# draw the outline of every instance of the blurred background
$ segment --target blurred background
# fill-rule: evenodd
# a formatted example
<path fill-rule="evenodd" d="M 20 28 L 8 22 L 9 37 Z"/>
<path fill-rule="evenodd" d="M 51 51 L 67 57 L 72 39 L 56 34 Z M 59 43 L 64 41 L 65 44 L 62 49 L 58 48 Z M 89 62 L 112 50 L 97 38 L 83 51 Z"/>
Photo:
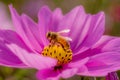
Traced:
<path fill-rule="evenodd" d="M 29 16 L 35 20 L 36 22 L 37 20 L 37 14 L 39 10 L 43 5 L 47 5 L 53 10 L 58 7 L 60 7 L 62 10 L 64 14 L 68 12 L 73 8 L 76 6 L 81 5 L 83 5 L 85 9 L 86 12 L 89 13 L 94 14 L 100 11 L 104 11 L 106 16 L 106 30 L 104 34 L 118 36 L 120 36 L 120 0 L 87 0 L 0 0 L 0 28 L 5 29 L 14 29 L 13 26 L 10 15 L 8 7 L 9 4 L 13 4 L 13 5 L 20 14 L 23 13 L 27 14 Z M 35 75 L 36 70 L 16 69 L 0 66 L 0 80 L 36 80 Z M 80 80 L 80 76 L 75 76 L 73 77 L 66 80 Z M 104 80 L 104 78 L 97 78 L 97 80 Z M 89 80 L 86 76 L 85 80 Z M 120 73 L 118 71 L 118 73 L 120 77 Z M 63 80 L 65 79 L 60 79 Z"/>

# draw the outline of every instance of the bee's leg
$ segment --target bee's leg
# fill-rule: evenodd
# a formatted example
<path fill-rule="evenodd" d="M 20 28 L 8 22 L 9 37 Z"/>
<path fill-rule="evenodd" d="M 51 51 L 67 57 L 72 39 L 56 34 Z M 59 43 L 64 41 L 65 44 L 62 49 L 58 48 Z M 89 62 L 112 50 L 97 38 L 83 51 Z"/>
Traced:
<path fill-rule="evenodd" d="M 55 40 L 51 40 L 50 43 L 52 46 L 56 44 Z"/>
<path fill-rule="evenodd" d="M 61 45 L 63 49 L 65 49 L 64 45 L 61 43 L 59 42 L 57 43 Z"/>

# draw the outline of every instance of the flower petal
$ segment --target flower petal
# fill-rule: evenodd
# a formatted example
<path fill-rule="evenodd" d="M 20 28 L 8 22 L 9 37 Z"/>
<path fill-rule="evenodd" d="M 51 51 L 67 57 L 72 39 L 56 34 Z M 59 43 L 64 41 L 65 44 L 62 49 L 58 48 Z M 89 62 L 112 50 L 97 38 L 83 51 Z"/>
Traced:
<path fill-rule="evenodd" d="M 24 29 L 25 33 L 26 31 L 26 36 L 27 36 L 29 40 L 32 45 L 33 47 L 34 45 L 34 49 L 39 52 L 41 52 L 42 49 L 44 45 L 42 44 L 45 44 L 41 42 L 42 37 L 39 36 L 39 34 L 40 34 L 38 29 L 38 25 L 33 22 L 32 19 L 30 19 L 27 15 L 23 14 L 21 17 L 25 26 Z"/>
<path fill-rule="evenodd" d="M 120 54 L 117 52 L 105 52 L 91 57 L 90 56 L 90 61 L 89 59 L 88 63 L 94 61 L 98 61 L 103 63 L 107 65 L 111 65 L 114 64 L 119 63 L 120 59 L 120 56 L 119 58 Z"/>
<path fill-rule="evenodd" d="M 38 79 L 43 80 L 59 80 L 60 77 L 64 78 L 68 78 L 71 77 L 77 73 L 78 69 L 77 68 L 73 68 L 67 69 L 67 68 L 63 70 L 60 71 L 62 72 L 58 71 L 54 71 L 54 69 L 52 68 L 48 68 L 50 69 L 44 69 L 39 71 L 36 76 L 37 76 Z"/>
<path fill-rule="evenodd" d="M 45 42 L 47 46 L 46 32 L 47 33 L 49 29 L 50 21 L 52 14 L 52 13 L 48 7 L 46 6 L 45 6 L 41 8 L 38 14 L 38 20 L 39 32 L 41 33 L 38 35 L 42 37 L 42 42 Z"/>
<path fill-rule="evenodd" d="M 120 69 L 120 63 L 119 65 L 120 60 L 119 56 L 120 56 L 119 52 L 120 52 L 119 50 L 120 46 L 119 47 L 120 38 L 107 36 L 103 36 L 92 48 L 84 52 L 77 55 L 73 56 L 73 61 L 74 61 L 88 57 L 90 57 L 90 59 L 86 65 L 88 69 L 88 72 L 86 72 L 79 75 L 95 76 L 104 76 L 108 74 L 110 72 L 115 71 Z"/>
<path fill-rule="evenodd" d="M 22 17 L 18 15 L 18 14 L 14 8 L 13 9 L 12 5 L 9 6 L 12 18 L 13 22 L 17 32 L 21 37 L 24 41 L 28 47 L 34 51 L 35 50 L 39 52 L 41 52 L 41 46 L 42 46 L 40 42 L 37 42 L 41 39 L 40 38 L 38 35 L 39 33 L 37 24 L 33 22 L 30 18 L 24 15 L 22 15 Z"/>
<path fill-rule="evenodd" d="M 8 66 L 13 67 L 22 67 L 20 68 L 24 67 L 28 67 L 13 53 L 6 45 L 7 44 L 15 44 L 22 48 L 27 49 L 25 50 L 30 51 L 19 36 L 16 34 L 16 32 L 8 30 L 0 30 L 0 65 Z"/>
<path fill-rule="evenodd" d="M 108 73 L 107 77 L 106 75 L 106 80 L 119 80 L 119 78 L 116 72 L 110 72 L 112 73 Z"/>
<path fill-rule="evenodd" d="M 112 51 L 116 52 L 120 52 L 120 45 L 119 41 L 120 43 L 120 38 L 116 37 L 106 36 L 102 36 L 100 40 L 94 45 L 90 48 L 92 49 L 89 49 L 84 52 L 73 56 L 73 61 L 74 61 L 88 57 L 89 57 L 99 54 L 106 52 L 114 52 Z"/>
<path fill-rule="evenodd" d="M 80 73 L 78 73 L 78 75 L 83 75 L 83 76 L 91 76 L 92 77 L 94 76 L 94 77 L 105 77 L 108 73 L 118 70 L 118 68 L 115 68 L 115 66 L 114 65 L 107 65 L 105 66 L 105 65 L 101 65 L 102 66 L 98 65 L 98 66 L 91 67 L 91 69 L 85 66 L 83 69 L 85 69 L 84 71 L 81 71 Z M 96 61 L 98 64 L 99 62 Z M 119 66 L 120 66 L 120 65 Z M 85 67 L 86 67 L 86 68 Z"/>
<path fill-rule="evenodd" d="M 1 9 L 0 16 L 0 29 L 8 29 L 13 30 L 14 29 L 13 26 L 11 19 L 9 17 L 7 10 L 7 6 L 2 2 L 0 2 L 0 11 Z"/>
<path fill-rule="evenodd" d="M 50 24 L 51 23 L 49 26 L 49 29 L 50 31 L 59 32 L 58 27 L 58 26 L 60 23 L 63 17 L 63 16 L 62 12 L 60 8 L 57 8 L 53 11 L 52 16 Z"/>
<path fill-rule="evenodd" d="M 0 43 L 0 65 L 5 66 L 13 67 L 17 67 L 21 68 L 28 67 L 15 55 L 13 54 L 15 53 L 11 52 L 11 50 L 6 46 L 5 45 L 1 40 Z"/>
<path fill-rule="evenodd" d="M 45 41 L 47 43 L 46 35 L 48 31 L 51 31 L 56 32 L 58 27 L 57 27 L 59 23 L 63 16 L 62 17 L 62 13 L 60 9 L 58 8 L 53 11 L 53 14 L 51 11 L 47 6 L 44 6 L 44 8 L 43 6 L 39 12 L 38 16 L 39 20 L 38 23 L 39 21 L 39 26 L 40 30 L 39 28 L 40 34 L 38 34 L 42 37 L 42 41 Z"/>
<path fill-rule="evenodd" d="M 68 65 L 68 67 L 77 68 L 79 68 L 85 64 L 86 64 L 89 59 L 88 57 L 86 58 L 85 58 L 81 60 L 74 62 L 70 62 Z"/>
<path fill-rule="evenodd" d="M 24 63 L 25 64 L 30 67 L 33 68 L 40 69 L 38 70 L 49 68 L 55 66 L 57 63 L 58 62 L 54 59 L 47 57 L 41 56 L 43 55 L 38 54 L 30 53 L 32 54 L 29 53 L 25 50 L 21 48 L 16 45 L 12 44 L 8 45 L 7 45 L 14 53 L 15 55 L 21 59 Z"/>
<path fill-rule="evenodd" d="M 58 30 L 69 29 L 71 30 L 69 35 L 68 35 L 71 39 L 72 37 L 71 47 L 74 52 L 74 53 L 78 53 L 84 49 L 91 47 L 91 46 L 97 42 L 102 35 L 104 31 L 104 14 L 105 13 L 101 12 L 96 15 L 92 15 L 88 14 L 85 13 L 83 7 L 81 6 L 79 6 L 75 8 L 70 12 L 66 15 L 65 15 L 61 21 L 61 22 L 58 27 L 60 29 Z M 78 36 L 79 34 L 79 38 Z"/>
<path fill-rule="evenodd" d="M 76 73 L 77 75 L 78 69 L 76 68 L 72 68 L 70 69 L 66 69 L 62 71 L 61 76 L 63 78 L 68 78 L 74 76 Z"/>
<path fill-rule="evenodd" d="M 59 72 L 55 71 L 51 68 L 52 69 L 49 69 L 39 70 L 37 74 L 36 75 L 39 80 L 59 80 Z"/>
<path fill-rule="evenodd" d="M 103 36 L 93 47 L 93 49 L 97 48 L 102 49 L 99 51 L 103 52 L 107 52 L 110 51 L 108 52 L 113 51 L 120 52 L 120 45 L 119 41 L 120 43 L 120 38 L 119 37 L 107 36 Z"/>
<path fill-rule="evenodd" d="M 120 62 L 119 64 L 120 60 L 120 56 L 119 58 L 120 54 L 119 53 L 113 52 L 104 52 L 106 53 L 97 54 L 99 55 L 92 56 L 86 65 L 88 69 L 88 71 L 90 74 L 88 75 L 93 76 L 104 76 L 108 74 L 110 72 L 112 72 L 120 69 Z"/>

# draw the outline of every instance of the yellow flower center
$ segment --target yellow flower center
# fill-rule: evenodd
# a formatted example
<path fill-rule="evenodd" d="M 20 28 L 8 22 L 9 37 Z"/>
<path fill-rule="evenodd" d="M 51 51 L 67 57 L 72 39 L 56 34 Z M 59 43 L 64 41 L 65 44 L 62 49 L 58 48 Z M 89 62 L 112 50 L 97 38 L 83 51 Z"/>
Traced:
<path fill-rule="evenodd" d="M 71 49 L 69 49 L 65 50 L 61 44 L 57 44 L 53 45 L 49 44 L 48 46 L 44 47 L 43 52 L 42 50 L 42 55 L 47 56 L 54 58 L 58 60 L 57 65 L 57 66 L 61 66 L 61 65 L 69 63 L 72 59 L 72 53 Z"/>

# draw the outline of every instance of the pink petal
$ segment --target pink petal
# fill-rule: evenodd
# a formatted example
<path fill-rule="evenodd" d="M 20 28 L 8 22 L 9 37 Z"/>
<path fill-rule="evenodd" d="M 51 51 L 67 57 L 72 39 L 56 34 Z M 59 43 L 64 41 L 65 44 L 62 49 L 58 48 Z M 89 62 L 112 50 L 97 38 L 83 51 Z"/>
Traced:
<path fill-rule="evenodd" d="M 47 42 L 46 35 L 49 30 L 50 31 L 56 32 L 58 27 L 58 23 L 59 25 L 61 18 L 62 20 L 62 13 L 60 9 L 58 8 L 53 11 L 53 14 L 51 11 L 47 6 L 44 6 L 44 8 L 43 6 L 39 12 L 38 16 L 39 20 L 38 23 L 39 21 L 39 30 L 40 34 L 39 34 L 42 38 L 42 42 L 44 42 L 45 40 L 47 46 Z"/>
<path fill-rule="evenodd" d="M 0 29 L 8 29 L 13 30 L 13 28 L 14 30 L 13 25 L 10 18 L 9 17 L 9 13 L 7 11 L 7 5 L 6 5 L 2 2 L 0 2 L 0 11 L 1 9 L 0 16 Z"/>
<path fill-rule="evenodd" d="M 104 77 L 109 73 L 114 71 L 118 69 L 113 67 L 115 66 L 111 65 L 105 65 L 107 66 L 102 65 L 100 66 L 91 67 L 93 68 L 91 69 L 85 66 L 81 69 L 84 69 L 78 73 L 78 75 L 89 76 L 94 77 L 92 76 L 97 77 Z M 97 61 L 97 63 L 98 63 L 98 62 Z M 119 64 L 119 66 L 120 66 L 120 65 Z"/>
<path fill-rule="evenodd" d="M 45 42 L 46 44 L 44 45 L 47 45 L 47 43 L 46 35 L 49 29 L 50 21 L 52 14 L 52 13 L 47 6 L 45 6 L 41 8 L 38 14 L 38 18 L 39 32 L 40 32 L 39 36 L 42 37 L 42 42 Z"/>
<path fill-rule="evenodd" d="M 61 74 L 60 74 L 62 78 L 69 78 L 75 75 L 76 73 L 77 75 L 78 69 L 76 68 L 73 68 L 69 69 L 63 70 Z"/>
<path fill-rule="evenodd" d="M 86 66 L 84 65 L 80 67 L 78 73 L 76 74 L 82 76 L 83 74 L 83 77 L 85 73 L 86 74 L 88 74 L 88 70 Z M 88 76 L 89 75 L 87 75 L 87 76 Z"/>
<path fill-rule="evenodd" d="M 21 48 L 16 45 L 13 44 L 7 45 L 14 53 L 15 55 L 21 59 L 21 61 L 25 62 L 23 63 L 32 68 L 40 69 L 38 70 L 49 68 L 55 66 L 57 61 L 54 59 L 47 57 L 41 56 L 43 55 L 38 54 L 30 53 L 32 54 L 29 53 L 25 50 Z"/>
<path fill-rule="evenodd" d="M 8 30 L 0 30 L 0 65 L 14 67 L 18 67 L 22 68 L 23 67 L 27 67 L 13 52 L 5 45 L 10 44 L 15 44 L 22 48 L 23 48 L 30 52 L 30 51 L 24 43 L 22 39 L 16 34 L 16 32 Z"/>
<path fill-rule="evenodd" d="M 46 69 L 38 71 L 38 73 L 36 75 L 39 80 L 59 80 L 59 76 L 60 78 L 59 73 L 60 72 L 55 71 L 51 68 L 52 69 Z"/>
<path fill-rule="evenodd" d="M 68 67 L 77 68 L 79 68 L 85 64 L 86 64 L 89 59 L 88 57 L 86 58 L 85 58 L 81 60 L 74 62 L 70 62 L 68 65 Z"/>
<path fill-rule="evenodd" d="M 13 22 L 17 32 L 21 37 L 29 48 L 33 50 L 39 51 L 40 53 L 41 49 L 41 45 L 38 41 L 39 37 L 38 34 L 40 34 L 36 32 L 38 32 L 37 25 L 37 24 L 33 22 L 30 18 L 24 15 L 22 17 L 18 15 L 18 14 L 14 8 L 13 9 L 12 5 L 9 6 L 12 18 Z"/>
<path fill-rule="evenodd" d="M 116 71 L 120 69 L 120 59 L 119 55 L 120 56 L 119 52 L 120 48 L 119 50 L 120 47 L 119 46 L 120 38 L 107 36 L 104 36 L 92 47 L 93 48 L 86 51 L 85 52 L 78 55 L 76 55 L 73 57 L 73 61 L 79 60 L 79 58 L 91 57 L 90 58 L 90 59 L 86 65 L 88 69 L 88 72 L 82 73 L 80 75 L 95 76 L 104 76 L 113 71 Z"/>
<path fill-rule="evenodd" d="M 105 21 L 104 17 L 104 13 L 102 12 L 98 13 L 97 15 L 93 15 L 87 14 L 85 13 L 83 7 L 81 6 L 79 6 L 75 8 L 66 15 L 63 18 L 60 23 L 58 27 L 60 31 L 61 30 L 66 29 L 70 29 L 71 31 L 69 35 L 68 35 L 71 39 L 72 37 L 71 47 L 74 52 L 74 53 L 78 53 L 84 50 L 85 49 L 90 47 L 98 41 L 102 35 L 104 31 L 104 21 Z"/>
<path fill-rule="evenodd" d="M 15 55 L 14 54 L 7 46 L 5 46 L 4 42 L 0 41 L 0 65 L 4 66 L 15 67 L 23 68 L 28 67 Z"/>
<path fill-rule="evenodd" d="M 119 80 L 119 78 L 116 72 L 110 72 L 112 73 L 108 73 L 107 77 L 106 75 L 106 80 Z"/>
<path fill-rule="evenodd" d="M 74 46 L 79 47 L 75 49 L 79 51 L 76 53 L 80 53 L 82 51 L 78 50 L 81 48 L 81 50 L 87 47 L 88 49 L 90 47 L 98 41 L 102 35 L 104 31 L 104 17 L 103 13 L 99 13 L 99 14 L 91 16 L 89 16 L 87 20 L 89 20 L 91 18 L 90 22 L 88 23 L 86 22 L 85 24 L 87 25 L 85 25 L 83 30 L 82 31 L 81 35 L 79 39 L 75 39 L 78 41 L 75 41 L 77 45 Z M 87 28 L 89 29 L 86 29 Z M 89 31 L 86 31 L 87 30 Z"/>
<path fill-rule="evenodd" d="M 32 19 L 30 19 L 27 15 L 23 14 L 21 17 L 25 26 L 24 29 L 25 33 L 26 31 L 26 36 L 27 36 L 29 40 L 32 45 L 33 47 L 34 45 L 34 49 L 39 52 L 43 51 L 42 50 L 42 47 L 40 47 L 44 45 L 43 44 L 41 41 L 42 36 L 41 39 L 39 35 L 38 25 L 33 22 Z"/>
<path fill-rule="evenodd" d="M 61 71 L 54 71 L 54 69 L 52 68 L 48 69 L 41 70 L 39 71 L 36 76 L 37 76 L 38 79 L 43 80 L 59 80 L 60 77 L 64 78 L 68 78 L 71 77 L 77 73 L 78 69 L 76 68 L 65 69 Z"/>
<path fill-rule="evenodd" d="M 103 52 L 105 53 L 101 53 L 97 55 L 95 55 L 89 58 L 91 59 L 87 62 L 89 63 L 90 61 L 90 63 L 96 61 L 98 61 L 106 65 L 110 65 L 119 63 L 120 59 L 120 57 L 118 56 L 120 56 L 119 52 Z M 97 62 L 97 64 L 98 64 L 98 63 Z"/>
<path fill-rule="evenodd" d="M 108 36 L 102 36 L 100 40 L 94 45 L 90 48 L 92 49 L 89 49 L 84 52 L 73 56 L 73 61 L 74 61 L 87 57 L 89 57 L 99 54 L 106 52 L 114 52 L 112 51 L 117 52 L 119 52 L 120 50 L 119 41 L 120 43 L 120 38 Z"/>
<path fill-rule="evenodd" d="M 79 75 L 88 76 L 102 77 L 104 77 L 109 73 L 117 70 L 113 68 L 115 67 L 109 66 L 100 66 L 100 67 L 97 67 L 98 68 L 99 68 L 99 69 L 95 70 L 91 70 L 90 71 L 88 67 L 88 71 L 83 72 L 79 73 Z M 102 67 L 102 69 L 100 69 L 100 68 L 101 67 Z M 95 69 L 96 67 L 95 66 L 94 69 Z M 119 66 L 120 66 L 120 65 L 119 64 Z"/>
<path fill-rule="evenodd" d="M 106 52 L 111 51 L 118 51 L 119 53 L 120 49 L 120 38 L 118 37 L 108 36 L 104 36 L 92 47 L 95 48 L 100 48 L 101 50 L 101 52 L 105 52 L 108 51 Z"/>
<path fill-rule="evenodd" d="M 49 25 L 49 29 L 50 31 L 59 32 L 58 27 L 59 29 L 58 25 L 60 24 L 63 17 L 63 16 L 62 12 L 60 8 L 57 8 L 53 11 L 52 16 L 50 23 L 52 24 Z"/>
<path fill-rule="evenodd" d="M 119 58 L 120 54 L 119 53 L 113 52 L 104 52 L 106 53 L 97 54 L 99 55 L 92 56 L 86 65 L 88 69 L 88 73 L 90 73 L 86 75 L 93 76 L 104 76 L 108 74 L 110 72 L 112 72 L 120 69 L 120 62 L 119 64 L 120 60 L 120 56 Z"/>

